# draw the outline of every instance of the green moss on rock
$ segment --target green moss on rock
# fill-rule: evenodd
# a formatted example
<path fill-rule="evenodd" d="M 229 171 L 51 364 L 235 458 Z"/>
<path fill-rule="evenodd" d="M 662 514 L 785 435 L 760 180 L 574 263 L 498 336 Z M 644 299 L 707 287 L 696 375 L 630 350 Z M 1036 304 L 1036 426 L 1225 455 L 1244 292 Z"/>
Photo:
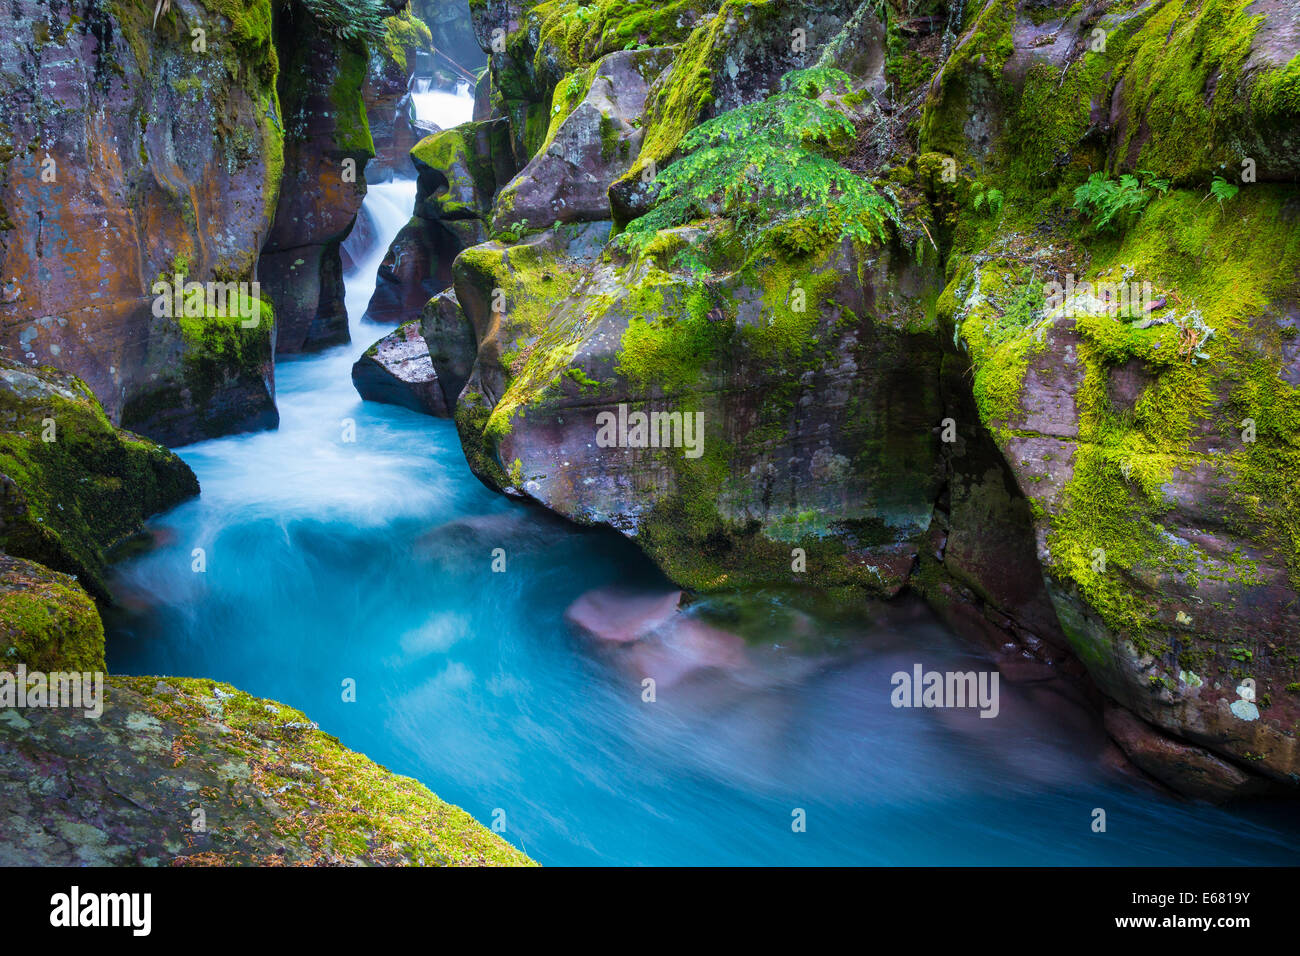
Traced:
<path fill-rule="evenodd" d="M 18 664 L 25 664 L 29 671 L 52 672 L 95 672 L 104 670 L 104 631 L 95 603 L 72 576 L 52 571 L 38 564 L 0 554 L 0 670 L 12 671 Z"/>
<path fill-rule="evenodd" d="M 96 721 L 62 709 L 32 709 L 0 725 L 0 798 L 9 813 L 0 840 L 0 864 L 229 866 L 336 865 L 459 866 L 530 865 L 528 858 L 462 810 L 445 803 L 414 779 L 396 775 L 323 733 L 302 712 L 213 681 L 179 678 L 111 677 L 106 680 L 103 714 Z M 70 784 L 79 800 L 30 785 L 36 775 L 56 775 Z"/>
<path fill-rule="evenodd" d="M 103 580 L 107 548 L 138 531 L 145 517 L 198 493 L 198 483 L 189 467 L 164 448 L 113 427 L 87 386 L 78 379 L 48 368 L 32 369 L 0 359 L 0 474 L 5 475 L 0 543 L 8 552 L 74 575 L 97 597 L 108 596 Z"/>

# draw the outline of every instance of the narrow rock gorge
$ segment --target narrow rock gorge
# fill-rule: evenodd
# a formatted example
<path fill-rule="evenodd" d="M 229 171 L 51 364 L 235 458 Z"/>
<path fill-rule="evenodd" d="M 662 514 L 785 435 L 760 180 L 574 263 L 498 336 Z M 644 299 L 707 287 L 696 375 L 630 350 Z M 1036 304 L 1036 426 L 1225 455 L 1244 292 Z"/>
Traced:
<path fill-rule="evenodd" d="M 1300 797 L 1300 9 L 1280 0 L 413 0 L 13 0 L 13 28 L 0 34 L 0 651 L 6 667 L 110 673 L 102 717 L 0 708 L 0 801 L 21 824 L 0 836 L 0 862 L 29 864 L 526 864 L 540 862 L 913 862 L 869 839 L 951 784 L 980 833 L 979 802 L 1006 780 L 1037 846 L 1061 842 L 1037 796 L 1104 793 L 1140 820 L 1187 812 L 1187 862 L 1243 862 L 1212 847 L 1219 813 L 1263 813 Z M 697 806 L 772 804 L 786 831 L 794 784 L 826 787 L 854 838 L 800 858 L 761 833 L 758 811 L 725 839 Z M 995 719 L 966 721 L 963 704 L 903 729 L 888 680 L 932 658 L 1002 678 Z M 1296 835 L 1267 818 L 1258 840 L 1294 853 Z M 658 693 L 679 709 L 661 726 L 635 709 Z M 626 778 L 643 768 L 659 788 L 641 798 Z M 861 807 L 906 804 L 867 826 Z M 915 858 L 944 863 L 951 837 Z"/>
<path fill-rule="evenodd" d="M 465 367 L 473 334 L 472 370 L 443 384 L 472 468 L 489 485 L 583 523 L 607 525 L 634 539 L 674 581 L 696 590 L 789 586 L 882 596 L 916 591 L 960 630 L 1009 655 L 1068 671 L 1082 666 L 1108 703 L 1138 717 L 1114 737 L 1142 768 L 1172 787 L 1216 799 L 1297 785 L 1297 745 L 1296 360 L 1297 222 L 1293 136 L 1300 20 L 1285 5 L 1260 2 L 683 4 L 629 15 L 623 4 L 475 3 L 475 30 L 490 59 L 490 115 L 417 145 L 421 198 L 435 221 L 481 223 L 489 238 L 452 258 L 452 292 L 432 301 L 420 317 L 431 357 Z M 600 447 L 596 416 L 619 408 L 702 415 L 708 435 L 698 459 L 666 447 Z M 1125 314 L 1105 287 L 1152 289 L 1142 314 Z M 508 147 L 486 128 L 507 123 Z"/>

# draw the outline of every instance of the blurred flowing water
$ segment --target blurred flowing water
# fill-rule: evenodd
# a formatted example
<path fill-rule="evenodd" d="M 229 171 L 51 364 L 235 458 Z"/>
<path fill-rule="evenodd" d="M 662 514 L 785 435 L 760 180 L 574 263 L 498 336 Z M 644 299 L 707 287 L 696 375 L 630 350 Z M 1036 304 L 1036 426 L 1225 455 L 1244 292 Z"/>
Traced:
<path fill-rule="evenodd" d="M 934 621 L 924 608 L 906 603 L 856 618 L 804 614 L 776 603 L 755 609 L 705 601 L 684 617 L 694 623 L 744 631 L 749 643 L 728 646 L 715 667 L 690 669 L 690 649 L 599 646 L 566 623 L 566 610 L 592 590 L 614 588 L 625 602 L 667 594 L 671 588 L 633 545 L 612 533 L 584 530 L 488 491 L 468 472 L 453 423 L 359 400 L 349 379 L 352 361 L 385 329 L 360 322 L 386 245 L 411 213 L 415 184 L 399 181 L 370 187 L 363 213 L 370 220 L 350 238 L 347 298 L 354 343 L 321 354 L 282 360 L 276 368 L 280 429 L 210 441 L 179 450 L 201 479 L 203 495 L 152 522 L 158 547 L 115 568 L 124 610 L 108 617 L 110 671 L 211 677 L 302 709 L 326 731 L 398 773 L 412 775 L 486 824 L 504 819 L 505 837 L 545 864 L 1278 864 L 1295 862 L 1300 836 L 1293 810 L 1273 806 L 1232 812 L 1162 799 L 1103 768 L 1104 737 L 1067 689 L 1054 684 L 1002 685 L 1000 716 L 984 721 L 974 711 L 893 709 L 890 676 L 917 663 L 934 670 L 989 669 L 992 665 Z M 641 679 L 662 675 L 654 703 L 643 702 Z M 1091 832 L 1094 807 L 1107 811 L 1107 832 Z M 506 572 L 492 572 L 492 550 L 505 548 Z M 190 569 L 195 547 L 206 553 L 206 573 Z M 342 681 L 356 680 L 357 701 L 343 702 Z M 806 815 L 806 833 L 791 827 L 798 809 Z"/>

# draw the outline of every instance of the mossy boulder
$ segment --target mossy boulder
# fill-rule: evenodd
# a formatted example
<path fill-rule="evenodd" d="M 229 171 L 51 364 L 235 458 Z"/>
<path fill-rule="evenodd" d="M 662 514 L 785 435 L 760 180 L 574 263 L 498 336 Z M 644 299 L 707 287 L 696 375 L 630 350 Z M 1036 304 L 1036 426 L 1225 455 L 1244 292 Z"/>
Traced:
<path fill-rule="evenodd" d="M 88 383 L 116 423 L 133 401 L 158 401 L 157 382 L 177 357 L 168 340 L 173 331 L 155 321 L 153 287 L 158 278 L 172 279 L 181 260 L 190 279 L 203 282 L 250 282 L 275 208 L 283 161 L 283 121 L 276 89 L 279 61 L 271 38 L 271 0 L 191 0 L 175 4 L 152 25 L 152 4 L 21 0 L 8 8 L 8 27 L 0 37 L 0 163 L 0 283 L 0 340 L 10 356 L 67 369 Z M 248 406 L 248 417 L 234 413 L 250 399 L 242 369 L 234 365 L 213 375 L 213 401 L 228 405 L 230 428 L 268 424 L 269 392 Z M 159 441 L 189 440 L 201 410 L 187 405 L 156 431 L 146 418 L 136 422 Z M 192 29 L 204 29 L 207 47 L 196 50 Z"/>
<path fill-rule="evenodd" d="M 49 368 L 30 369 L 9 360 L 0 360 L 0 483 L 3 487 L 0 543 L 8 554 L 37 561 L 51 568 L 74 575 L 95 597 L 106 599 L 106 552 L 115 544 L 138 532 L 145 518 L 199 493 L 198 483 L 189 467 L 164 447 L 113 427 L 91 390 L 79 380 Z"/>
<path fill-rule="evenodd" d="M 467 123 L 423 138 L 411 149 L 410 160 L 417 174 L 417 190 L 413 216 L 392 241 L 378 271 L 376 285 L 364 317 L 385 324 L 401 324 L 417 319 L 430 299 L 451 284 L 451 262 L 462 249 L 487 239 L 486 223 L 497 189 L 513 175 L 515 167 L 506 141 L 507 131 L 504 119 L 477 123 Z"/>
<path fill-rule="evenodd" d="M 1123 173 L 1146 170 L 1179 183 L 1208 180 L 1216 172 L 1235 179 L 1247 164 L 1258 181 L 1293 181 L 1300 169 L 1294 131 L 1300 127 L 1300 46 L 1291 9 L 1286 4 L 1251 0 L 1171 0 L 1103 5 L 1072 3 L 1066 0 L 1030 5 L 1007 0 L 968 4 L 969 17 L 952 54 L 930 86 L 921 124 L 922 147 L 1008 170 L 1022 183 L 1058 179 L 1073 164 Z"/>
<path fill-rule="evenodd" d="M 156 370 L 147 383 L 142 383 L 121 410 L 121 426 L 178 446 L 234 433 L 269 429 L 278 426 L 279 414 L 274 401 L 274 346 L 277 323 L 268 298 L 255 298 L 237 290 L 227 301 L 228 306 L 213 308 L 195 298 L 194 309 L 186 308 L 186 296 L 179 297 L 175 316 L 152 316 L 146 362 Z"/>
<path fill-rule="evenodd" d="M 549 144 L 557 106 L 571 111 L 574 80 L 583 75 L 589 85 L 592 65 L 616 51 L 645 51 L 656 46 L 675 48 L 673 68 L 659 75 L 647 93 L 640 148 L 634 166 L 615 180 L 610 197 L 615 217 L 624 220 L 647 208 L 649 197 L 641 174 L 647 163 L 667 164 L 680 138 L 700 121 L 767 95 L 788 70 L 815 65 L 824 46 L 838 33 L 858 5 L 844 0 L 797 4 L 783 0 L 729 0 L 721 4 L 690 0 L 659 4 L 638 0 L 600 0 L 592 5 L 571 0 L 550 0 L 542 3 L 486 2 L 472 5 L 476 34 L 489 59 L 493 89 L 510 124 L 512 143 L 519 166 L 524 166 Z"/>
<path fill-rule="evenodd" d="M 544 228 L 555 222 L 593 221 L 612 218 L 608 194 L 609 186 L 629 170 L 639 153 L 643 132 L 641 124 L 647 90 L 671 59 L 671 51 L 664 48 L 609 53 L 592 65 L 569 76 L 555 88 L 547 137 L 531 161 L 503 188 L 497 198 L 492 225 L 495 232 L 507 229 L 515 222 L 526 222 L 530 228 Z"/>
<path fill-rule="evenodd" d="M 11 671 L 21 663 L 31 671 L 52 672 L 95 672 L 104 670 L 104 631 L 98 610 L 93 600 L 72 576 L 52 571 L 40 564 L 0 554 L 0 670 Z"/>
<path fill-rule="evenodd" d="M 835 241 L 806 258 L 782 258 L 770 248 L 726 272 L 700 274 L 672 265 L 672 248 L 699 253 L 721 237 L 677 230 L 642 258 L 593 260 L 601 251 L 596 225 L 560 227 L 519 245 L 488 244 L 467 250 L 455 261 L 456 294 L 478 337 L 478 358 L 456 415 L 472 466 L 492 485 L 529 496 L 575 521 L 607 524 L 635 538 L 675 580 L 702 589 L 765 583 L 855 585 L 892 595 L 904 585 L 930 521 L 941 481 L 938 379 L 941 349 L 935 325 L 926 318 L 926 296 L 937 293 L 936 275 L 890 248 Z M 605 446 L 598 415 L 649 411 L 676 415 L 678 430 L 659 447 Z M 703 421 L 692 448 L 682 427 Z"/>
<path fill-rule="evenodd" d="M 499 186 L 493 159 L 494 140 L 505 125 L 501 120 L 480 123 L 470 122 L 423 138 L 411 149 L 410 158 L 417 175 L 416 215 L 432 220 L 486 219 Z"/>
<path fill-rule="evenodd" d="M 0 843 L 0 863 L 7 865 L 470 865 L 528 865 L 532 861 L 463 811 L 442 801 L 417 781 L 395 774 L 343 746 L 297 710 L 209 680 L 144 677 L 108 677 L 102 717 L 87 720 L 80 711 L 40 708 L 10 711 L 0 723 L 0 800 L 8 811 Z"/>
<path fill-rule="evenodd" d="M 1300 702 L 1285 689 L 1300 679 L 1300 541 L 1296 492 L 1300 485 L 1300 350 L 1295 345 L 1300 289 L 1300 199 L 1292 189 L 1256 184 L 1219 210 L 1197 193 L 1175 190 L 1152 200 L 1132 226 L 1116 239 L 1088 242 L 1087 255 L 1070 255 L 1065 244 L 1003 234 L 994 247 L 955 264 L 940 310 L 972 357 L 974 390 L 982 423 L 991 429 L 1033 512 L 1038 550 L 1061 625 L 1082 662 L 1106 694 L 1151 724 L 1210 749 L 1247 770 L 1293 786 L 1298 775 L 1296 735 L 1300 730 Z M 1063 280 L 1076 269 L 1078 282 L 1150 282 L 1157 298 L 1133 314 L 1094 308 L 1080 296 L 1048 309 L 1033 306 L 1032 283 Z"/>

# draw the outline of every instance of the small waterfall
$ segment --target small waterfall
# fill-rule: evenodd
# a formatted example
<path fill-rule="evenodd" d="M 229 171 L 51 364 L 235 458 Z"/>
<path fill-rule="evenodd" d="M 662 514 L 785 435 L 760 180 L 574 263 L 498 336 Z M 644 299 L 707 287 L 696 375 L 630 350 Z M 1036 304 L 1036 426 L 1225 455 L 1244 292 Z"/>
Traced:
<path fill-rule="evenodd" d="M 374 324 L 363 331 L 359 325 L 375 288 L 378 269 L 393 239 L 411 217 L 416 195 L 416 180 L 404 178 L 369 186 L 356 225 L 343 246 L 346 261 L 352 264 L 345 276 L 345 299 L 353 341 L 367 347 L 376 336 Z"/>
<path fill-rule="evenodd" d="M 460 82 L 453 93 L 443 89 L 430 88 L 433 80 L 429 77 L 413 76 L 409 93 L 409 117 L 413 126 L 422 129 L 447 129 L 471 120 L 473 113 L 473 92 L 468 82 Z"/>

